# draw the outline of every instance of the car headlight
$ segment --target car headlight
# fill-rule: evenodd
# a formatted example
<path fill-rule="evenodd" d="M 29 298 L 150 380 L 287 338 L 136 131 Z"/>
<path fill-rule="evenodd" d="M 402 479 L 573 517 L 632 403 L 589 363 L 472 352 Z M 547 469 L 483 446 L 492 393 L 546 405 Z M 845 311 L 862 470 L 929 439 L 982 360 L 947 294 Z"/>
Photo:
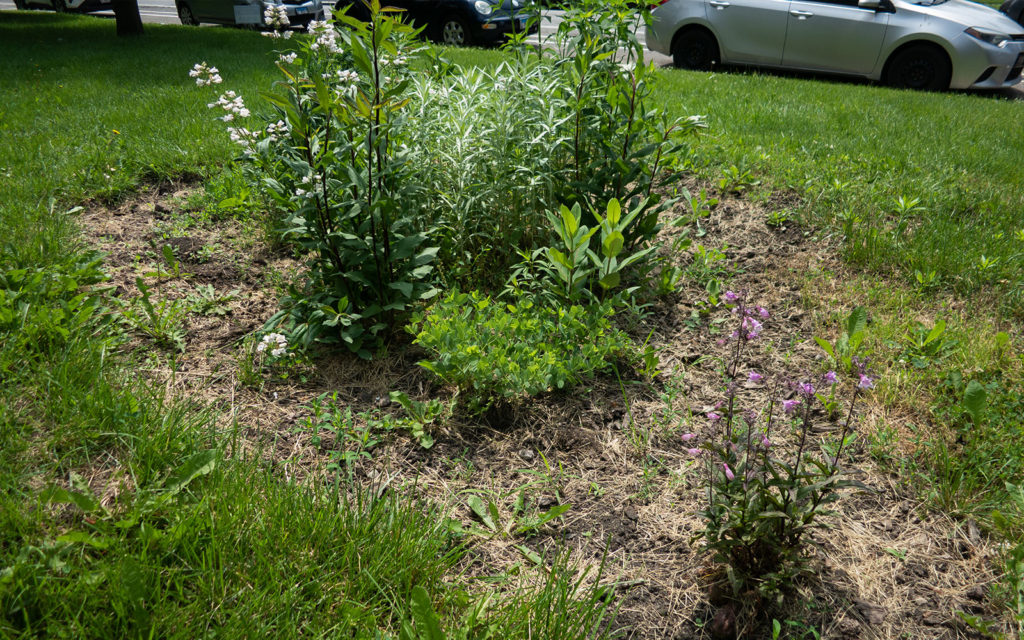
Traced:
<path fill-rule="evenodd" d="M 480 14 L 484 16 L 491 15 L 489 14 L 493 13 L 494 8 L 492 4 L 484 0 L 476 0 L 474 7 L 476 11 Z"/>
<path fill-rule="evenodd" d="M 1010 36 L 1004 34 L 987 31 L 974 27 L 970 27 L 964 30 L 970 36 L 997 47 L 1004 47 L 1010 40 Z"/>

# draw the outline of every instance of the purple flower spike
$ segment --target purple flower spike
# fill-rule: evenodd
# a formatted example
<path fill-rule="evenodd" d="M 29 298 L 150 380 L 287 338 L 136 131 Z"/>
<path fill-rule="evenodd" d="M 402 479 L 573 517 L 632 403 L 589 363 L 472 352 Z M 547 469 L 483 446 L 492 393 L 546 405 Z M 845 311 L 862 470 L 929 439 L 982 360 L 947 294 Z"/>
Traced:
<path fill-rule="evenodd" d="M 800 399 L 793 399 L 789 400 L 783 400 L 783 407 L 786 414 L 792 414 L 801 403 Z"/>
<path fill-rule="evenodd" d="M 723 463 L 723 468 L 726 478 L 731 481 L 735 479 L 735 475 L 727 463 Z"/>
<path fill-rule="evenodd" d="M 753 370 L 749 372 L 748 377 L 749 381 L 753 383 L 758 383 L 763 380 L 763 376 L 757 372 Z"/>
<path fill-rule="evenodd" d="M 731 290 L 727 290 L 724 296 L 726 300 L 730 302 L 734 302 L 738 300 L 740 296 Z"/>
<path fill-rule="evenodd" d="M 712 421 L 717 421 L 721 419 L 721 415 L 717 413 L 712 411 L 707 413 L 707 418 Z"/>
<path fill-rule="evenodd" d="M 689 455 L 693 456 L 697 456 L 700 454 L 701 450 L 698 448 L 690 448 L 686 450 Z"/>
<path fill-rule="evenodd" d="M 810 397 L 814 395 L 815 389 L 812 384 L 806 382 L 799 385 L 799 391 L 806 396 Z"/>
<path fill-rule="evenodd" d="M 837 383 L 837 375 L 835 371 L 829 371 L 824 375 L 824 379 L 828 384 L 833 385 Z"/>
<path fill-rule="evenodd" d="M 696 437 L 696 434 L 692 433 L 686 433 L 681 436 L 681 439 L 685 442 L 686 442 Z"/>
<path fill-rule="evenodd" d="M 869 389 L 874 388 L 875 384 L 873 380 L 868 376 L 864 374 L 860 374 L 860 378 L 859 382 L 858 387 L 862 389 Z"/>

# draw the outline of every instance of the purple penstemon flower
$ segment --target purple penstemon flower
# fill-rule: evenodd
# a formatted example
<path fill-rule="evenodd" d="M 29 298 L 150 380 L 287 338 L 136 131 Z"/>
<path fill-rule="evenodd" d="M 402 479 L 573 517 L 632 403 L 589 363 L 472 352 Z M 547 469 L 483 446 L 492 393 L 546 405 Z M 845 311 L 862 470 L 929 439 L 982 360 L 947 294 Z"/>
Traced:
<path fill-rule="evenodd" d="M 792 414 L 802 402 L 798 399 L 791 399 L 789 400 L 783 400 L 783 408 L 786 414 Z"/>
<path fill-rule="evenodd" d="M 829 385 L 833 385 L 837 383 L 837 375 L 835 371 L 829 371 L 822 377 Z"/>
<path fill-rule="evenodd" d="M 858 387 L 862 389 L 869 389 L 874 388 L 875 385 L 874 380 L 865 374 L 860 374 L 859 380 Z"/>
<path fill-rule="evenodd" d="M 804 382 L 799 384 L 798 388 L 800 392 L 804 395 L 809 397 L 814 395 L 815 389 L 813 385 L 808 382 Z"/>
<path fill-rule="evenodd" d="M 752 383 L 758 383 L 763 380 L 764 376 L 757 372 L 752 370 L 748 375 L 748 380 Z"/>
<path fill-rule="evenodd" d="M 686 442 L 692 439 L 697 437 L 696 434 L 692 433 L 686 433 L 681 436 L 682 441 Z"/>
<path fill-rule="evenodd" d="M 766 308 L 758 306 L 757 311 L 761 318 L 766 319 L 770 317 L 769 311 Z"/>
<path fill-rule="evenodd" d="M 708 419 L 712 421 L 717 421 L 721 419 L 721 415 L 713 411 L 711 411 L 706 414 Z"/>
<path fill-rule="evenodd" d="M 762 434 L 761 444 L 766 448 L 770 448 L 772 443 L 771 442 L 765 434 Z"/>
<path fill-rule="evenodd" d="M 736 293 L 730 290 L 727 290 L 724 295 L 724 297 L 727 301 L 732 302 L 739 300 L 740 296 Z"/>
<path fill-rule="evenodd" d="M 698 448 L 690 448 L 686 449 L 686 451 L 689 455 L 694 456 L 698 456 L 701 452 L 702 451 Z"/>
<path fill-rule="evenodd" d="M 727 479 L 731 481 L 735 479 L 735 475 L 727 463 L 722 464 L 724 472 Z"/>

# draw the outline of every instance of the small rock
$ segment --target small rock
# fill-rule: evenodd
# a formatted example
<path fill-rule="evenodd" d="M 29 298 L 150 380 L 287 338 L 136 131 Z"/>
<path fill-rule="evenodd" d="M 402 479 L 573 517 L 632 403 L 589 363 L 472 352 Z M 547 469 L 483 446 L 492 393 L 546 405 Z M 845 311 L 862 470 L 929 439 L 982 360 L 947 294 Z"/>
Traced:
<path fill-rule="evenodd" d="M 986 592 L 984 588 L 979 585 L 975 585 L 970 588 L 966 593 L 967 598 L 979 602 L 983 602 L 986 598 Z"/>
<path fill-rule="evenodd" d="M 588 458 L 583 462 L 583 467 L 588 470 L 597 469 L 598 465 L 597 461 L 592 458 Z"/>
<path fill-rule="evenodd" d="M 973 520 L 968 520 L 967 522 L 968 538 L 971 544 L 977 546 L 981 543 L 981 538 L 979 529 L 977 523 Z"/>
<path fill-rule="evenodd" d="M 535 459 L 536 455 L 534 451 L 530 449 L 524 448 L 518 451 L 518 456 L 522 459 L 526 461 L 531 461 Z"/>
<path fill-rule="evenodd" d="M 638 521 L 638 513 L 636 508 L 632 506 L 627 506 L 624 511 L 624 514 L 626 518 L 632 521 Z"/>
<path fill-rule="evenodd" d="M 872 625 L 879 625 L 883 623 L 886 615 L 886 610 L 879 605 L 862 600 L 853 600 L 858 611 L 865 620 L 867 622 Z"/>
<path fill-rule="evenodd" d="M 841 636 L 854 638 L 859 637 L 860 631 L 860 624 L 855 620 L 849 617 L 844 617 L 839 623 L 838 628 Z"/>
<path fill-rule="evenodd" d="M 156 202 L 153 207 L 154 212 L 159 213 L 169 213 L 170 209 L 162 202 Z"/>
<path fill-rule="evenodd" d="M 913 599 L 913 603 L 918 607 L 925 607 L 929 605 L 929 599 L 919 596 Z"/>
<path fill-rule="evenodd" d="M 550 496 L 542 496 L 537 500 L 538 507 L 542 510 L 547 510 L 556 505 L 557 505 L 557 500 Z"/>

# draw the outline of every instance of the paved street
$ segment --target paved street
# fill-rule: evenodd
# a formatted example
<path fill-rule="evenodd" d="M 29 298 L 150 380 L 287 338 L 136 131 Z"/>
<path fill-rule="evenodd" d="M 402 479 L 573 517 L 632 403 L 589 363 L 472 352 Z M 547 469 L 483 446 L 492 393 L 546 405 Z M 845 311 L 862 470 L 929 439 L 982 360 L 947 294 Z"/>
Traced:
<path fill-rule="evenodd" d="M 179 20 L 175 9 L 174 0 L 139 0 L 140 12 L 144 23 L 161 24 L 179 24 Z M 545 11 L 541 27 L 540 38 L 544 38 L 555 31 L 560 20 L 561 11 Z M 648 51 L 647 55 L 658 65 L 666 65 L 670 63 L 670 58 L 653 52 Z M 13 0 L 0 0 L 0 10 L 14 10 Z M 112 12 L 100 12 L 93 15 L 109 18 L 113 16 Z M 325 8 L 330 11 L 330 4 L 325 3 Z M 641 29 L 640 38 L 643 43 L 643 30 Z M 539 40 L 535 37 L 531 39 L 536 44 Z"/>

